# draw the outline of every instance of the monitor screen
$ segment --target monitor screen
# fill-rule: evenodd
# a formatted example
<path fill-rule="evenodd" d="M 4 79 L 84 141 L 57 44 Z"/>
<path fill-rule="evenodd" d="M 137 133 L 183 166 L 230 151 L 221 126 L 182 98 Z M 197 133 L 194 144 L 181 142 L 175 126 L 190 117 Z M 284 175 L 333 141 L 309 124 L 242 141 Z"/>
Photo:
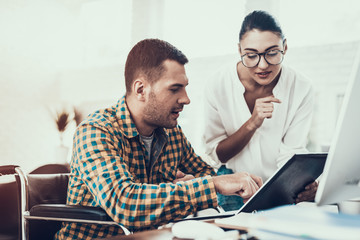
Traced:
<path fill-rule="evenodd" d="M 319 205 L 337 203 L 354 198 L 360 198 L 360 53 L 358 53 L 352 71 L 337 122 L 337 124 L 331 144 L 325 166 L 323 174 L 320 180 L 318 190 L 316 194 L 315 202 Z"/>

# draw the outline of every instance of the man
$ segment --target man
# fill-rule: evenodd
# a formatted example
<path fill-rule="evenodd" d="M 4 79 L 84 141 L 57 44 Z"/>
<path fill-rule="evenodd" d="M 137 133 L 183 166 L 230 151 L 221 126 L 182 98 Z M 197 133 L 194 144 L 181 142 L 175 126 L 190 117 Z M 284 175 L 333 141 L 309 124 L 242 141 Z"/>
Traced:
<path fill-rule="evenodd" d="M 185 55 L 169 43 L 156 39 L 146 39 L 136 44 L 128 55 L 125 68 L 126 95 L 113 107 L 95 112 L 79 125 L 75 134 L 67 203 L 73 205 L 101 206 L 112 219 L 132 231 L 152 229 L 177 219 L 183 218 L 200 210 L 218 206 L 216 193 L 241 195 L 245 200 L 252 196 L 262 183 L 261 178 L 245 173 L 210 177 L 215 174 L 214 170 L 195 154 L 193 149 L 177 124 L 177 119 L 184 106 L 190 103 L 185 88 L 188 84 L 184 66 L 188 61 Z M 65 225 L 56 235 L 56 239 L 95 238 L 106 237 L 123 233 L 121 227 L 70 223 Z"/>

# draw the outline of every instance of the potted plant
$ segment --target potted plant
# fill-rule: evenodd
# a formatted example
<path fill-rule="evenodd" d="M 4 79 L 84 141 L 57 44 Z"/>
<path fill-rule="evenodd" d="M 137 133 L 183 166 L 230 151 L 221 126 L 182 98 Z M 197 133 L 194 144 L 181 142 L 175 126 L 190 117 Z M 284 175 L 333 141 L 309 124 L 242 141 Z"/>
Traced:
<path fill-rule="evenodd" d="M 59 132 L 60 142 L 60 146 L 56 146 L 55 156 L 56 154 L 55 159 L 57 163 L 59 163 L 64 164 L 62 163 L 68 164 L 69 159 L 68 158 L 69 151 L 69 147 L 64 144 L 64 135 L 65 131 L 69 126 L 72 121 L 74 121 L 74 118 L 72 117 L 73 113 L 69 112 L 64 107 L 61 111 L 57 111 L 54 118 L 57 129 Z"/>
<path fill-rule="evenodd" d="M 63 146 L 64 146 L 63 137 L 65 131 L 69 124 L 72 120 L 71 118 L 70 120 L 70 115 L 67 111 L 63 109 L 62 111 L 58 112 L 57 113 L 55 119 L 56 125 L 60 135 L 60 145 Z"/>

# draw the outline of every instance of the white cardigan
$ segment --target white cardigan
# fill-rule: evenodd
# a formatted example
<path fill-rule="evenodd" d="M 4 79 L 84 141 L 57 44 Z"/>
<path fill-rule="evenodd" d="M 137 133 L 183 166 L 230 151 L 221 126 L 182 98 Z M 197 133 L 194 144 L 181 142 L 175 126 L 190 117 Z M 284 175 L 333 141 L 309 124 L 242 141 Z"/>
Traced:
<path fill-rule="evenodd" d="M 273 91 L 274 96 L 283 102 L 279 104 L 274 102 L 274 109 L 272 119 L 265 119 L 261 127 L 257 129 L 250 141 L 241 152 L 236 155 L 227 162 L 226 166 L 236 172 L 245 171 L 262 177 L 263 181 L 267 180 L 279 167 L 287 161 L 292 154 L 307 152 L 306 148 L 307 138 L 311 124 L 314 101 L 313 91 L 311 82 L 306 78 L 286 66 L 282 66 L 282 70 L 280 78 Z M 206 153 L 214 160 L 219 163 L 215 150 L 219 142 L 226 138 L 238 130 L 251 116 L 251 114 L 243 95 L 245 90 L 237 75 L 236 64 L 231 64 L 231 66 L 227 66 L 216 74 L 210 81 L 205 88 L 205 131 L 204 136 Z"/>

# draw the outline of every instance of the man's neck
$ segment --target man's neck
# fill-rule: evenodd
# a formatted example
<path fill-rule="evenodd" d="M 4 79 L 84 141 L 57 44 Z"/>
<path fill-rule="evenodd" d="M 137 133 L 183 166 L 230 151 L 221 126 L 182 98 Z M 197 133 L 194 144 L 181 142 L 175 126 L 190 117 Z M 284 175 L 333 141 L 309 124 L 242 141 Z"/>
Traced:
<path fill-rule="evenodd" d="M 133 98 L 135 97 L 130 96 L 126 96 L 126 103 L 131 117 L 134 122 L 137 129 L 140 135 L 145 136 L 150 136 L 154 133 L 155 127 L 152 127 L 145 123 L 144 119 L 142 117 L 143 110 L 143 106 L 142 102 L 136 101 L 138 100 Z"/>

